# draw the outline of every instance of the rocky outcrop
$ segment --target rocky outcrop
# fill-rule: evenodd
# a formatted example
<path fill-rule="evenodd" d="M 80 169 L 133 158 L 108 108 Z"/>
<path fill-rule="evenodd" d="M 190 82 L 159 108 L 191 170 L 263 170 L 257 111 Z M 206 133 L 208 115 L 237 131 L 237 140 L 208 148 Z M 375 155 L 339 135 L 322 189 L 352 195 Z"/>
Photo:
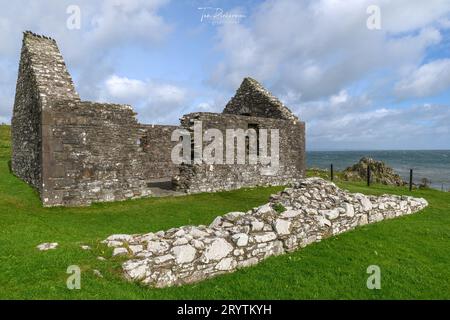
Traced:
<path fill-rule="evenodd" d="M 270 202 L 247 212 L 231 212 L 217 218 L 208 226 L 188 226 L 152 233 L 137 235 L 112 235 L 103 242 L 114 249 L 114 254 L 128 256 L 129 260 L 122 264 L 125 277 L 130 280 L 157 287 L 164 287 L 192 283 L 241 268 L 253 265 L 270 256 L 277 255 L 296 250 L 309 244 L 363 225 L 417 212 L 427 206 L 427 200 L 403 196 L 385 195 L 379 197 L 362 195 L 358 193 L 352 194 L 339 188 L 334 184 L 319 178 L 308 178 L 277 194 L 272 196 Z"/>
<path fill-rule="evenodd" d="M 400 176 L 394 172 L 394 170 L 383 162 L 382 161 L 378 161 L 368 157 L 364 157 L 359 160 L 359 162 L 350 167 L 346 168 L 342 173 L 342 179 L 349 181 L 367 180 L 367 167 L 370 167 L 371 175 L 371 181 L 375 183 L 379 183 L 387 185 L 392 185 L 401 186 L 406 184 Z"/>

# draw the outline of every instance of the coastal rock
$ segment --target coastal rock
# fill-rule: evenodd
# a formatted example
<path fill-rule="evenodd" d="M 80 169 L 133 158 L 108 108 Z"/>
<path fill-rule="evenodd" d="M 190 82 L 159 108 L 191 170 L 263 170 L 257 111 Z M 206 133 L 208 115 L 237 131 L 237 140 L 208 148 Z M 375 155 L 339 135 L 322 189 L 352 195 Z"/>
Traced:
<path fill-rule="evenodd" d="M 345 169 L 342 173 L 342 179 L 349 181 L 358 181 L 367 179 L 367 167 L 370 167 L 371 175 L 371 181 L 375 183 L 379 183 L 387 185 L 391 185 L 402 186 L 406 184 L 403 180 L 391 167 L 387 166 L 384 162 L 375 160 L 368 157 L 364 157 L 359 160 L 359 162 Z"/>

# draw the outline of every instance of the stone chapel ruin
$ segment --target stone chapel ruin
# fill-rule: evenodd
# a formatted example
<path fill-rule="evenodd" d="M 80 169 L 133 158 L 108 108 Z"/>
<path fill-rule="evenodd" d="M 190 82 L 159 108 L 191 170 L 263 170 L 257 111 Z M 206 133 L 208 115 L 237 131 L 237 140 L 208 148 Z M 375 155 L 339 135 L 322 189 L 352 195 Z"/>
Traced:
<path fill-rule="evenodd" d="M 180 126 L 139 124 L 136 119 L 136 114 L 130 106 L 126 105 L 82 101 L 77 93 L 55 40 L 26 31 L 24 35 L 19 68 L 12 122 L 12 158 L 11 165 L 13 173 L 38 190 L 44 206 L 75 206 L 88 205 L 94 202 L 124 200 L 152 195 L 162 185 L 181 192 L 208 192 L 264 185 L 282 185 L 302 179 L 305 173 L 305 125 L 282 103 L 256 81 L 246 77 L 234 96 L 226 106 L 223 113 L 193 113 L 182 116 Z M 179 127 L 192 132 L 195 121 L 202 121 L 204 132 L 211 128 L 223 130 L 233 128 L 250 129 L 279 129 L 279 170 L 273 175 L 264 175 L 260 173 L 261 164 L 174 164 L 171 158 L 171 151 L 177 143 L 171 140 L 172 132 Z"/>

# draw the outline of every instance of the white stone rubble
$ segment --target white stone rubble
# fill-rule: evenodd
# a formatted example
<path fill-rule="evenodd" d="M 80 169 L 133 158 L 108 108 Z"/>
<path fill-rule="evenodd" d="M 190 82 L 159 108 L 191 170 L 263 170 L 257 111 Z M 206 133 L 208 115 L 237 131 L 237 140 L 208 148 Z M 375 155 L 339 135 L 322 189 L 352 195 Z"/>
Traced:
<path fill-rule="evenodd" d="M 417 212 L 429 205 L 425 199 L 391 195 L 375 196 L 367 196 L 359 193 L 353 194 L 340 189 L 336 185 L 319 178 L 307 178 L 277 194 L 272 196 L 270 202 L 248 212 L 232 212 L 218 217 L 208 226 L 188 226 L 140 235 L 112 235 L 102 242 L 114 248 L 113 255 L 118 256 L 124 255 L 130 258 L 122 265 L 126 279 L 157 287 L 163 287 L 197 282 L 225 272 L 232 272 L 240 268 L 253 265 L 267 257 L 293 251 L 320 240 L 355 228 L 359 226 Z M 285 207 L 285 211 L 278 213 L 280 206 Z"/>
<path fill-rule="evenodd" d="M 59 243 L 53 242 L 55 243 L 43 243 L 38 245 L 37 248 L 38 250 L 43 251 L 52 250 L 57 248 L 58 244 Z"/>

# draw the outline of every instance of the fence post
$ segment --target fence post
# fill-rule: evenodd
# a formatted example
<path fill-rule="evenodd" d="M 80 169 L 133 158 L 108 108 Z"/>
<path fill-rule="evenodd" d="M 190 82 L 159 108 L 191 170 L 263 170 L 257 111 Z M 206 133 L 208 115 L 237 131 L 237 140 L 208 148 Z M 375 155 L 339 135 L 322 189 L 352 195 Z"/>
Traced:
<path fill-rule="evenodd" d="M 367 186 L 370 186 L 370 174 L 371 176 L 370 167 L 368 164 L 367 169 Z"/>
<path fill-rule="evenodd" d="M 331 181 L 333 181 L 334 177 L 333 164 L 331 164 L 330 171 Z"/>
<path fill-rule="evenodd" d="M 409 185 L 409 191 L 412 191 L 413 177 L 413 169 L 410 169 Z"/>

